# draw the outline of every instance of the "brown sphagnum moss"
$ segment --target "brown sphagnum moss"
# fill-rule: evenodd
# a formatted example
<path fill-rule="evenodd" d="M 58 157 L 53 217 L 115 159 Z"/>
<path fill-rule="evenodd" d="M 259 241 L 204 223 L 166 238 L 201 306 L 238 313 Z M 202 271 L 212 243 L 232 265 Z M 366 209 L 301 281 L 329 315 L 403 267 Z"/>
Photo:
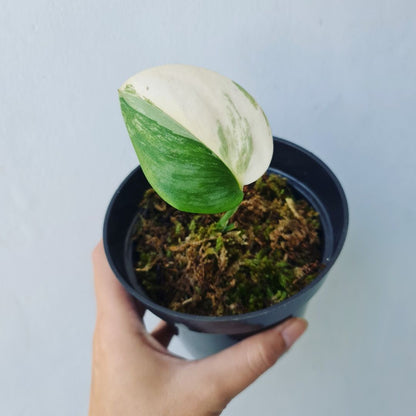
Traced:
<path fill-rule="evenodd" d="M 240 314 L 262 309 L 281 301 L 299 291 L 314 279 L 321 268 L 321 244 L 319 238 L 320 221 L 318 213 L 304 200 L 295 198 L 292 190 L 287 184 L 285 179 L 275 174 L 262 176 L 255 184 L 244 187 L 245 198 L 227 224 L 218 226 L 221 215 L 200 215 L 181 212 L 168 205 L 152 190 L 147 191 L 140 206 L 140 213 L 134 236 L 136 277 L 149 296 L 157 303 L 177 311 L 193 314 L 218 316 Z"/>

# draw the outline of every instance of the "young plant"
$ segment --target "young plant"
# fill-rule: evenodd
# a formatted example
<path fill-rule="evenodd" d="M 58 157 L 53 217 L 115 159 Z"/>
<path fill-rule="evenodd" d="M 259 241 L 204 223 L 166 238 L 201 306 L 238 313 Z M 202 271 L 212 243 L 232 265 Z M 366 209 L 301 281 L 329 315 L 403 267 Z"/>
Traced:
<path fill-rule="evenodd" d="M 128 79 L 119 90 L 121 108 L 125 123 L 143 171 L 154 190 L 168 203 L 178 210 L 194 213 L 211 214 L 228 211 L 218 225 L 226 228 L 228 219 L 243 199 L 243 186 L 255 181 L 268 169 L 273 151 L 273 140 L 269 124 L 263 111 L 250 94 L 238 84 L 225 77 L 207 69 L 186 65 L 166 65 L 145 70 Z"/>
<path fill-rule="evenodd" d="M 159 304 L 180 312 L 215 316 L 239 314 L 265 308 L 295 294 L 315 277 L 320 267 L 319 216 L 306 201 L 294 202 L 292 192 L 285 179 L 276 175 L 262 176 L 269 166 L 273 152 L 273 140 L 270 128 L 263 111 L 250 94 L 233 81 L 207 69 L 183 65 L 167 65 L 146 70 L 130 78 L 119 90 L 122 114 L 143 171 L 153 189 L 145 193 L 138 209 L 137 227 L 132 240 L 135 247 L 134 262 L 136 277 L 150 298 Z M 228 225 L 231 216 L 235 222 Z"/>

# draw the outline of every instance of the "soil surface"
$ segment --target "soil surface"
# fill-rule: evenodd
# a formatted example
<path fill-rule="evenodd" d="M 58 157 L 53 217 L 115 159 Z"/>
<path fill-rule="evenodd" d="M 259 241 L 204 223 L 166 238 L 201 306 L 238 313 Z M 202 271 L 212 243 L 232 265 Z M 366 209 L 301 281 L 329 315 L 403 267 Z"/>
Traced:
<path fill-rule="evenodd" d="M 262 176 L 255 184 L 244 187 L 244 200 L 228 221 L 220 220 L 222 215 L 205 215 L 184 213 L 168 205 L 152 189 L 146 192 L 139 208 L 140 213 L 133 238 L 135 247 L 135 267 L 137 278 L 147 293 L 155 302 L 174 310 L 191 314 L 216 316 L 240 314 L 262 309 L 281 301 L 298 292 L 314 279 L 322 267 L 321 262 L 320 223 L 318 214 L 304 199 L 296 199 L 293 191 L 287 184 L 285 179 L 275 174 Z"/>

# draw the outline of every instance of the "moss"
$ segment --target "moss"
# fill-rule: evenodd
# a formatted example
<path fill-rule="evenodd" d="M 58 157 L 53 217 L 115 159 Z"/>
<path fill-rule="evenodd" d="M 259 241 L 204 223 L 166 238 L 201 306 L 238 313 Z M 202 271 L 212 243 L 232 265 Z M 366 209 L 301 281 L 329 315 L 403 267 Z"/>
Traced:
<path fill-rule="evenodd" d="M 152 190 L 146 192 L 139 209 L 140 213 L 136 232 L 134 236 L 136 273 L 138 280 L 153 300 L 174 310 L 193 314 L 218 316 L 246 313 L 267 307 L 295 294 L 313 280 L 320 270 L 321 248 L 319 237 L 320 223 L 318 213 L 304 200 L 295 198 L 294 193 L 282 177 L 273 174 L 261 177 L 255 184 L 245 187 L 243 201 L 226 226 L 218 226 L 221 215 L 196 215 L 178 211 L 168 205 Z"/>

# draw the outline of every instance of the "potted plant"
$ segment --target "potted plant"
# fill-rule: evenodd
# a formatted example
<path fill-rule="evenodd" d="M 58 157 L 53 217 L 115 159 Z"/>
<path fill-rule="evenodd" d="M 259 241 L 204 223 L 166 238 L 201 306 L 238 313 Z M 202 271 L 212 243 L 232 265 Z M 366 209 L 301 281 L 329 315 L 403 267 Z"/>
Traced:
<path fill-rule="evenodd" d="M 104 244 L 109 263 L 126 290 L 157 315 L 177 327 L 184 342 L 195 357 L 201 357 L 219 350 L 249 335 L 276 324 L 289 317 L 302 315 L 307 302 L 323 283 L 324 279 L 340 252 L 346 236 L 348 221 L 348 210 L 345 195 L 338 180 L 325 164 L 309 152 L 287 141 L 272 137 L 267 119 L 259 105 L 242 87 L 227 78 L 206 69 L 183 65 L 166 65 L 141 72 L 127 81 L 119 91 L 122 113 L 140 163 L 118 188 L 108 208 L 104 225 Z M 234 238 L 240 238 L 242 233 L 234 228 L 233 215 L 237 216 L 246 186 L 266 173 L 278 174 L 286 180 L 289 188 L 279 181 L 271 200 L 276 201 L 275 193 L 284 195 L 283 202 L 265 206 L 285 206 L 302 223 L 301 213 L 312 218 L 315 211 L 319 214 L 319 234 L 320 240 L 319 263 L 312 277 L 295 291 L 279 292 L 269 290 L 271 299 L 277 301 L 255 310 L 241 308 L 242 313 L 233 313 L 236 307 L 234 295 L 225 294 L 225 302 L 212 314 L 206 311 L 199 313 L 197 308 L 190 313 L 184 305 L 203 303 L 207 293 L 200 293 L 199 282 L 193 282 L 192 293 L 197 294 L 179 302 L 180 309 L 175 310 L 156 300 L 151 285 L 163 286 L 167 277 L 160 277 L 160 268 L 175 261 L 174 251 L 195 236 L 195 218 L 187 217 L 187 229 L 169 212 L 161 222 L 174 222 L 176 229 L 171 233 L 180 235 L 174 243 L 169 235 L 159 245 L 158 254 L 154 255 L 146 248 L 157 236 L 154 227 L 140 233 L 152 218 L 143 219 L 143 212 L 149 213 L 149 203 L 155 204 L 155 211 L 165 212 L 171 206 L 179 212 L 198 213 L 198 228 L 205 233 L 207 227 L 216 240 L 208 244 L 209 254 L 217 260 L 215 272 L 221 277 L 218 268 L 218 259 L 223 251 L 223 233 L 235 247 Z M 284 286 L 279 271 L 273 272 L 272 251 L 266 246 L 261 252 L 268 262 L 267 273 Z M 311 208 L 298 213 L 291 195 L 309 202 Z M 137 278 L 137 270 L 148 273 L 154 265 L 153 278 L 146 282 Z M 184 252 L 174 269 L 186 269 L 187 252 Z M 266 242 L 259 241 L 261 248 L 270 243 L 267 236 L 279 234 L 270 226 L 267 230 Z M 224 275 L 228 286 L 237 285 L 229 269 Z M 201 251 L 191 260 L 195 262 L 202 261 L 206 253 Z M 147 191 L 152 187 L 161 198 L 155 200 Z M 267 221 L 273 217 L 280 219 L 282 214 L 272 212 Z M 265 284 L 256 280 L 249 288 Z M 233 264 L 242 264 L 237 253 Z M 162 228 L 158 231 L 162 235 L 169 233 Z M 164 256 L 170 259 L 156 264 Z M 275 268 L 284 267 L 277 260 Z M 260 189 L 266 185 L 259 184 L 254 187 Z M 241 299 L 253 299 L 245 294 Z M 244 240 L 241 250 L 249 243 Z M 204 305 L 218 303 L 214 300 Z M 258 264 L 262 260 L 257 253 Z"/>

